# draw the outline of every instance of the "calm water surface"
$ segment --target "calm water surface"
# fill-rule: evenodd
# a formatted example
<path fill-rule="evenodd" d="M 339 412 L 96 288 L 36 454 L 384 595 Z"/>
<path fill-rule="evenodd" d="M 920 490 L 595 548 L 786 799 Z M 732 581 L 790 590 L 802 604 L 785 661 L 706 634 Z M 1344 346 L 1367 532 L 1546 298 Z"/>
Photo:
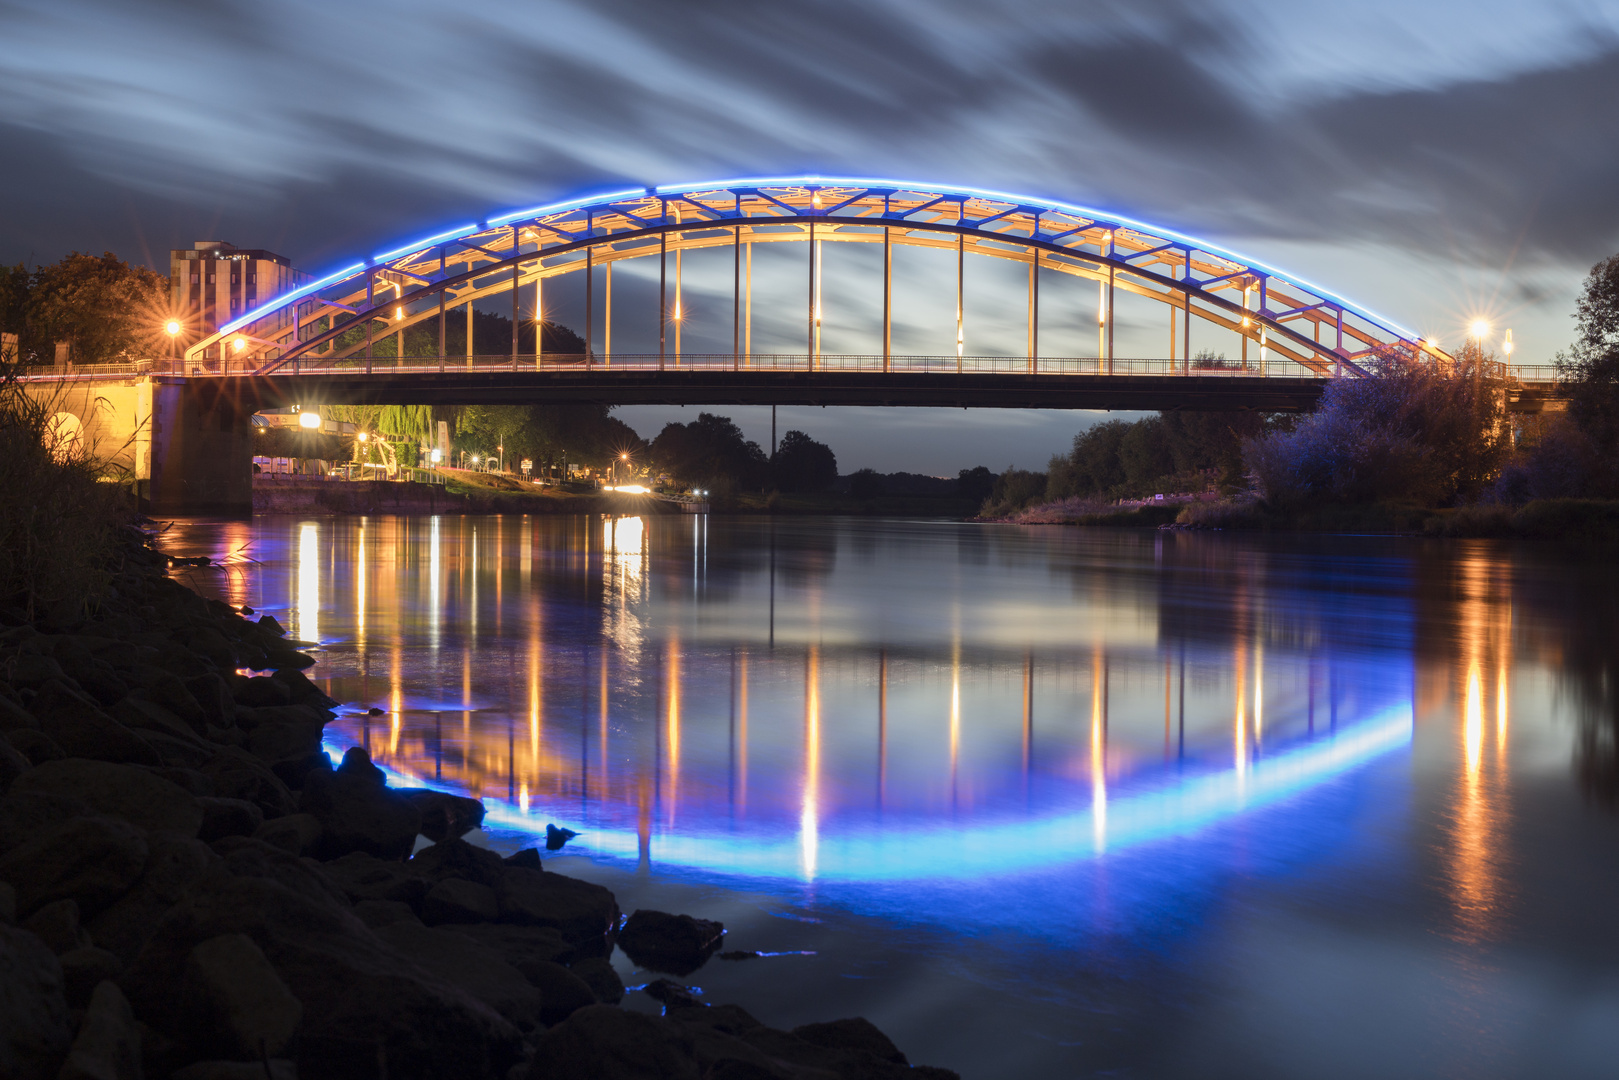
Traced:
<path fill-rule="evenodd" d="M 490 808 L 487 843 L 512 851 L 551 821 L 581 833 L 549 866 L 613 887 L 625 909 L 656 907 L 724 919 L 730 947 L 783 954 L 740 963 L 715 961 L 687 980 L 777 1026 L 866 1014 L 917 1061 L 955 1067 L 966 1077 L 1613 1077 L 1619 1057 L 1619 821 L 1613 813 L 1617 578 L 1607 564 L 1546 549 L 1369 538 L 1272 539 L 870 520 L 442 516 L 179 522 L 163 539 L 169 551 L 225 558 L 230 568 L 196 574 L 197 588 L 277 616 L 295 636 L 321 643 L 313 676 L 350 709 L 329 730 L 332 750 L 359 743 L 401 778 L 482 796 Z"/>

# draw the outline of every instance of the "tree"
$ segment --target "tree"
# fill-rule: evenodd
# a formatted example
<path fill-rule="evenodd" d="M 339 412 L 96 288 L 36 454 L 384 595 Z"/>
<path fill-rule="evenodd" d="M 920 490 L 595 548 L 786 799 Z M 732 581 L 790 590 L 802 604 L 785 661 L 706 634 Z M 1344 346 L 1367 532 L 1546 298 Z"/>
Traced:
<path fill-rule="evenodd" d="M 1619 467 L 1614 464 L 1619 448 L 1619 255 L 1614 255 L 1592 267 L 1576 305 L 1577 338 L 1569 352 L 1558 356 L 1558 365 L 1568 387 L 1570 418 L 1598 452 L 1605 465 L 1598 484 L 1608 491 L 1619 489 Z"/>
<path fill-rule="evenodd" d="M 684 484 L 723 492 L 731 490 L 758 490 L 769 476 L 769 464 L 763 451 L 756 442 L 746 439 L 735 423 L 728 418 L 701 412 L 696 420 L 687 424 L 669 423 L 651 444 L 650 453 L 654 466 Z"/>
<path fill-rule="evenodd" d="M 99 257 L 76 252 L 54 264 L 40 267 L 32 276 L 26 308 L 26 327 L 36 355 L 43 355 L 42 342 L 69 342 L 75 363 L 99 363 L 167 348 L 163 326 L 167 318 L 167 279 L 147 268 L 127 264 L 109 252 Z"/>
<path fill-rule="evenodd" d="M 794 430 L 786 433 L 779 444 L 775 458 L 771 463 L 772 479 L 779 490 L 789 492 L 815 492 L 825 490 L 837 480 L 838 470 L 834 452 L 827 446 L 814 440 L 801 431 Z"/>
<path fill-rule="evenodd" d="M 883 476 L 870 467 L 858 470 L 851 475 L 849 484 L 851 496 L 858 499 L 870 499 L 882 496 L 886 492 Z"/>
<path fill-rule="evenodd" d="M 957 480 L 957 494 L 962 498 L 980 504 L 989 497 L 993 490 L 996 477 L 986 466 L 979 466 L 975 468 L 960 470 Z"/>
<path fill-rule="evenodd" d="M 1003 517 L 1018 511 L 1044 496 L 1048 488 L 1048 475 L 1010 467 L 996 479 L 990 495 L 983 504 L 980 514 L 985 517 Z"/>

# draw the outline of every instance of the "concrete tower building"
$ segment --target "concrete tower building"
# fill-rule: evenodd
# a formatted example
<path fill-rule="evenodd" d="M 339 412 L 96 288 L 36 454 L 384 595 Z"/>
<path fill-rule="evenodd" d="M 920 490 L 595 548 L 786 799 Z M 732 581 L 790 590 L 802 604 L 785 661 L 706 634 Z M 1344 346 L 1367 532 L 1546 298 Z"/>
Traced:
<path fill-rule="evenodd" d="M 192 249 L 171 250 L 171 300 L 174 310 L 183 314 L 189 337 L 206 337 L 233 320 L 277 296 L 311 280 L 311 275 L 293 268 L 286 257 L 263 249 L 241 249 L 222 241 L 196 241 Z"/>

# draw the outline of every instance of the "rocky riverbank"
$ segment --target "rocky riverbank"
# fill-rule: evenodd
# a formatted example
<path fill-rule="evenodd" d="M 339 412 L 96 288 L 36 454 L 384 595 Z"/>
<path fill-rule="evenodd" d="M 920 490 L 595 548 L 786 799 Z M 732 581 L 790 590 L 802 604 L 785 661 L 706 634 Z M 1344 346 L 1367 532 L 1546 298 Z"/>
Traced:
<path fill-rule="evenodd" d="M 20 1080 L 409 1080 L 723 1080 L 954 1077 L 948 1070 L 914 1066 L 868 1021 L 848 1018 L 784 1031 L 768 1028 L 737 1005 L 709 1005 L 676 979 L 652 977 L 640 990 L 662 1003 L 661 1017 L 618 1007 L 627 992 L 608 959 L 617 948 L 642 970 L 683 977 L 701 967 L 723 942 L 723 926 L 690 916 L 640 911 L 625 918 L 608 889 L 546 870 L 536 848 L 504 858 L 460 838 L 482 823 L 481 802 L 426 790 L 392 789 L 361 748 L 350 748 L 335 769 L 320 746 L 335 704 L 301 673 L 313 663 L 272 619 L 204 599 L 167 577 L 165 559 L 132 533 L 104 598 L 88 618 L 31 623 L 19 609 L 0 608 L 0 1076 Z"/>

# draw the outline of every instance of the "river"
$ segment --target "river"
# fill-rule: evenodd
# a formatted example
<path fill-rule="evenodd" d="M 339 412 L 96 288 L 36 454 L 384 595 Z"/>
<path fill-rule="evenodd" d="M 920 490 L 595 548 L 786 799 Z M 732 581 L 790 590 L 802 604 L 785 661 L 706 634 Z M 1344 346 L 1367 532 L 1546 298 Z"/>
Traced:
<path fill-rule="evenodd" d="M 1606 562 L 1549 548 L 1372 537 L 1259 537 L 889 520 L 722 517 L 290 517 L 176 522 L 160 543 L 174 555 L 208 554 L 225 565 L 185 576 L 199 591 L 276 616 L 295 637 L 320 643 L 310 675 L 345 707 L 327 745 L 362 745 L 400 780 L 481 796 L 490 810 L 483 842 L 509 853 L 556 823 L 580 834 L 546 866 L 612 887 L 626 911 L 651 906 L 725 921 L 728 947 L 777 955 L 711 963 L 686 980 L 780 1028 L 847 1015 L 867 1015 L 917 1062 L 955 1067 L 965 1077 L 1612 1077 L 1619 1052 L 1619 817 L 1614 813 L 1619 574 Z M 646 981 L 618 956 L 627 983 Z"/>

